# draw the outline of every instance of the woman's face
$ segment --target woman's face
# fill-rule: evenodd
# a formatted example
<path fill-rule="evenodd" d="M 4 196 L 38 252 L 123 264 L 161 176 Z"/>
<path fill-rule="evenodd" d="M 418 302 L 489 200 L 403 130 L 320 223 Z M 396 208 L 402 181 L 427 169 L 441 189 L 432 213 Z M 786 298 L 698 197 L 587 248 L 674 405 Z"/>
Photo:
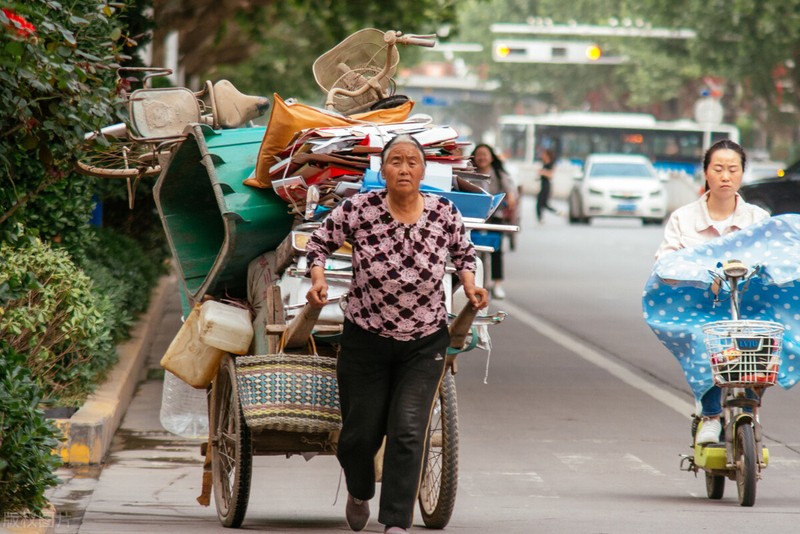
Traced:
<path fill-rule="evenodd" d="M 491 165 L 492 161 L 492 157 L 491 153 L 488 148 L 484 147 L 480 147 L 474 152 L 473 156 L 475 165 L 480 169 L 486 169 Z"/>
<path fill-rule="evenodd" d="M 705 175 L 711 195 L 721 198 L 733 197 L 738 191 L 741 184 L 743 174 L 742 161 L 740 156 L 736 151 L 729 149 L 721 149 L 715 151 L 711 156 Z"/>
<path fill-rule="evenodd" d="M 409 194 L 418 192 L 425 172 L 424 160 L 417 146 L 411 143 L 402 142 L 392 146 L 383 159 L 381 172 L 386 182 L 387 192 L 396 194 Z"/>

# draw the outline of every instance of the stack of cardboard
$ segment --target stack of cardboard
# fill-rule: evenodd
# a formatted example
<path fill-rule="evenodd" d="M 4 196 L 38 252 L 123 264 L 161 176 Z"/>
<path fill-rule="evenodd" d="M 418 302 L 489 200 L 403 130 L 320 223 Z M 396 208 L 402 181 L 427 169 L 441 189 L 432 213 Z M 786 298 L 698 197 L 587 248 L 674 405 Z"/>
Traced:
<path fill-rule="evenodd" d="M 368 124 L 345 127 L 328 127 L 303 130 L 297 133 L 293 139 L 278 155 L 279 160 L 269 170 L 272 186 L 278 195 L 292 205 L 292 211 L 307 219 L 318 219 L 344 199 L 364 189 L 364 175 L 369 170 L 380 173 L 380 153 L 389 140 L 402 133 L 415 137 L 425 149 L 426 172 L 422 187 L 434 191 L 468 190 L 482 193 L 472 184 L 488 180 L 488 176 L 477 173 L 469 158 L 461 153 L 468 143 L 457 141 L 458 133 L 450 126 L 435 126 L 425 123 L 411 121 L 391 124 Z"/>

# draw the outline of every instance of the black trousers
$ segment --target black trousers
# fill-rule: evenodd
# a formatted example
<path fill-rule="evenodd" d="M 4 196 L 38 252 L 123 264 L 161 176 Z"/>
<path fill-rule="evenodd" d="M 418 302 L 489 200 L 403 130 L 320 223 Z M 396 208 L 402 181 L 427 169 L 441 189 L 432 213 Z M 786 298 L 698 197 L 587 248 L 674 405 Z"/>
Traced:
<path fill-rule="evenodd" d="M 537 220 L 541 222 L 544 209 L 553 212 L 558 211 L 549 205 L 551 190 L 551 184 L 550 179 L 541 178 L 540 183 L 540 189 L 537 198 L 536 210 Z"/>
<path fill-rule="evenodd" d="M 502 241 L 505 237 L 504 235 L 500 242 L 500 246 L 491 253 L 490 258 L 490 265 L 491 281 L 502 281 L 504 278 L 504 270 L 503 247 Z M 487 222 L 494 224 L 509 224 L 510 222 L 505 219 L 497 217 L 491 217 Z"/>
<path fill-rule="evenodd" d="M 427 443 L 430 417 L 438 389 L 444 373 L 449 334 L 446 327 L 419 340 L 399 341 L 379 336 L 365 330 L 345 320 L 337 371 L 343 425 L 338 443 L 337 457 L 343 469 L 348 491 L 355 499 L 368 500 L 375 495 L 375 479 L 374 458 L 386 436 L 380 501 L 379 522 L 388 526 L 411 527 L 422 472 L 423 458 Z"/>

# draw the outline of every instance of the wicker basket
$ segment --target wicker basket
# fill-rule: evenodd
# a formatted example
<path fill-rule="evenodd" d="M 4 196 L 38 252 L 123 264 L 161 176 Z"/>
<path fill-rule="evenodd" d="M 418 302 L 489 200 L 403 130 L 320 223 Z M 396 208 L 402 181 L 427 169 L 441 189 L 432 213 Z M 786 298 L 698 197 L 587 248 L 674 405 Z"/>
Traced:
<path fill-rule="evenodd" d="M 779 369 L 784 327 L 778 323 L 767 321 L 730 320 L 711 323 L 702 326 L 715 384 L 721 387 L 739 387 L 770 386 L 776 383 Z"/>
<path fill-rule="evenodd" d="M 239 398 L 247 425 L 254 430 L 264 429 L 297 432 L 324 432 L 337 431 L 342 427 L 336 373 L 336 358 L 315 354 L 287 354 L 282 352 L 275 354 L 236 357 L 236 370 Z"/>

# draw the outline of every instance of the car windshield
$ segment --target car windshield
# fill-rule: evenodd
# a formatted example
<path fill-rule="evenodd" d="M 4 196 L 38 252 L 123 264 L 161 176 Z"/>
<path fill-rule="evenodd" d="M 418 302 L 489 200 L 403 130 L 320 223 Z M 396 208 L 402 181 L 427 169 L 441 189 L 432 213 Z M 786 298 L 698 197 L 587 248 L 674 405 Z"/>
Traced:
<path fill-rule="evenodd" d="M 655 177 L 648 165 L 636 163 L 594 163 L 591 167 L 588 175 L 593 178 L 604 177 L 624 178 L 628 177 L 635 178 L 646 178 Z"/>

